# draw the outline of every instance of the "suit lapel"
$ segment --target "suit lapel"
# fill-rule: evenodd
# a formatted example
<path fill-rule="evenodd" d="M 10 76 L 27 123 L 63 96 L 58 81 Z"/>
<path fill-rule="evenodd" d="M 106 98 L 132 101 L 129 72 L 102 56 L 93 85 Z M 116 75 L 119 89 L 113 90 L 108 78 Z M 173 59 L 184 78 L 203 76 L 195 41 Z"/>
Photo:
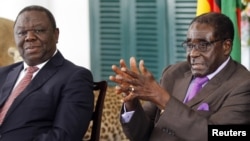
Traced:
<path fill-rule="evenodd" d="M 196 96 L 188 102 L 186 104 L 190 106 L 192 106 L 198 103 L 200 103 L 200 101 L 202 101 L 211 94 L 219 88 L 222 83 L 219 79 L 215 78 L 215 79 L 208 80 L 210 81 L 199 91 L 201 92 L 198 92 Z"/>
<path fill-rule="evenodd" d="M 192 76 L 191 71 L 189 71 L 184 74 L 184 79 L 177 79 L 175 83 L 178 83 L 174 85 L 178 87 L 176 87 L 174 88 L 173 93 L 175 94 L 174 96 L 181 101 L 184 101 L 184 99 L 186 95 L 187 90 L 190 82 L 192 78 Z"/>
<path fill-rule="evenodd" d="M 216 75 L 210 80 L 208 82 L 195 97 L 188 102 L 187 101 L 187 105 L 192 106 L 196 104 L 201 102 L 202 101 L 207 97 L 213 93 L 217 89 L 233 74 L 236 69 L 236 67 L 233 61 L 230 58 L 230 60 L 226 66 Z"/>
<path fill-rule="evenodd" d="M 14 104 L 19 104 L 19 102 L 34 91 L 38 89 L 43 86 L 46 81 L 47 81 L 56 73 L 57 69 L 56 70 L 55 66 L 52 66 L 48 64 L 46 64 L 38 73 L 33 79 L 29 85 L 27 87 L 19 96 L 16 100 L 16 103 Z"/>
<path fill-rule="evenodd" d="M 27 87 L 16 99 L 11 106 L 8 112 L 7 111 L 6 118 L 7 118 L 10 113 L 14 111 L 14 110 L 28 95 L 32 94 L 32 92 L 38 89 L 43 86 L 46 82 L 47 81 L 58 71 L 59 67 L 63 63 L 64 59 L 60 52 L 59 52 L 53 57 L 52 57 L 50 61 L 42 68 L 41 69 L 38 73 L 33 79 Z"/>
<path fill-rule="evenodd" d="M 7 99 L 11 92 L 11 91 L 13 88 L 18 77 L 20 72 L 23 68 L 23 64 L 20 64 L 20 65 L 14 68 L 12 68 L 14 69 L 7 74 L 6 82 L 5 82 L 1 93 L 3 94 L 1 95 L 0 96 L 0 106 L 2 106 Z"/>

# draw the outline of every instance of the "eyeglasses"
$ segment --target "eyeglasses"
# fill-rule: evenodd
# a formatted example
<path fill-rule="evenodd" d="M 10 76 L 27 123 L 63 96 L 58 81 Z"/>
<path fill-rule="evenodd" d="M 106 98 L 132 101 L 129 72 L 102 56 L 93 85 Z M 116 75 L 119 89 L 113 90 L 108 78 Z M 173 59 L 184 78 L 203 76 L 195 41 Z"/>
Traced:
<path fill-rule="evenodd" d="M 220 41 L 224 41 L 221 39 L 217 39 L 219 40 L 210 41 L 212 42 L 207 42 L 203 41 L 196 44 L 191 43 L 186 41 L 183 42 L 182 45 L 186 50 L 187 52 L 191 52 L 194 47 L 197 51 L 202 52 L 206 52 L 208 47 L 212 45 L 212 44 L 217 42 Z"/>

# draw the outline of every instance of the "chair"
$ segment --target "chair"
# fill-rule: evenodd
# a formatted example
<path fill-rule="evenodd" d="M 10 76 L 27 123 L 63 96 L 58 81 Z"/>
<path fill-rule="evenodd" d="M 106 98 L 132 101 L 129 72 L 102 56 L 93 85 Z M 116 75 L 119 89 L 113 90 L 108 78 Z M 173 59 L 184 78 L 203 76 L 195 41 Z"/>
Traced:
<path fill-rule="evenodd" d="M 96 101 L 94 110 L 91 121 L 92 121 L 92 128 L 91 132 L 90 139 L 86 141 L 99 141 L 100 135 L 101 123 L 103 110 L 104 104 L 104 100 L 106 95 L 107 87 L 107 81 L 102 80 L 104 81 L 94 82 L 94 91 L 99 91 L 98 96 Z"/>

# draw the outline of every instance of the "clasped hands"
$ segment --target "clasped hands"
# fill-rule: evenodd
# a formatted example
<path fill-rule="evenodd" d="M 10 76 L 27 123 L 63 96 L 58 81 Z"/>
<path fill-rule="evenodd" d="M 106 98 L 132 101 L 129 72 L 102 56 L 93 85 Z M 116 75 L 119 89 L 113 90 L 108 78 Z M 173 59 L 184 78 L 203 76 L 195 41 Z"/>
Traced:
<path fill-rule="evenodd" d="M 169 95 L 155 80 L 152 74 L 147 69 L 144 65 L 144 61 L 140 59 L 139 65 L 139 69 L 137 66 L 136 60 L 133 56 L 130 59 L 130 69 L 127 67 L 125 62 L 122 58 L 120 61 L 120 67 L 115 66 L 117 65 L 112 65 L 112 69 L 115 73 L 115 75 L 114 76 L 110 76 L 109 79 L 117 84 L 115 88 L 116 93 L 121 95 L 122 93 L 123 97 L 122 101 L 126 103 L 131 103 L 133 100 L 138 99 L 148 101 L 150 101 L 156 104 L 160 109 L 164 109 L 166 104 L 169 99 Z"/>

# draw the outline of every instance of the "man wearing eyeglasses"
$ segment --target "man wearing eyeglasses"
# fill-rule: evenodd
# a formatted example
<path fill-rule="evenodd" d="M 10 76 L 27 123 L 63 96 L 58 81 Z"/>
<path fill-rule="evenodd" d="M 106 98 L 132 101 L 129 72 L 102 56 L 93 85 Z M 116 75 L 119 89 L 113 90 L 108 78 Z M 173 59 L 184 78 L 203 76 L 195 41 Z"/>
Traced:
<path fill-rule="evenodd" d="M 188 30 L 186 39 L 182 44 L 187 53 L 187 61 L 178 63 L 174 65 L 169 66 L 164 70 L 159 85 L 153 76 L 144 65 L 144 60 L 140 60 L 138 69 L 136 59 L 131 56 L 129 69 L 123 59 L 120 60 L 120 67 L 113 65 L 112 68 L 116 75 L 110 77 L 109 79 L 117 83 L 116 92 L 123 95 L 123 106 L 121 112 L 121 122 L 126 136 L 132 141 L 208 141 L 208 125 L 215 125 L 250 124 L 250 73 L 243 65 L 233 60 L 230 56 L 232 49 L 234 34 L 234 28 L 230 19 L 225 15 L 218 13 L 206 13 L 195 18 L 191 23 Z M 143 99 L 143 103 L 139 102 Z"/>

